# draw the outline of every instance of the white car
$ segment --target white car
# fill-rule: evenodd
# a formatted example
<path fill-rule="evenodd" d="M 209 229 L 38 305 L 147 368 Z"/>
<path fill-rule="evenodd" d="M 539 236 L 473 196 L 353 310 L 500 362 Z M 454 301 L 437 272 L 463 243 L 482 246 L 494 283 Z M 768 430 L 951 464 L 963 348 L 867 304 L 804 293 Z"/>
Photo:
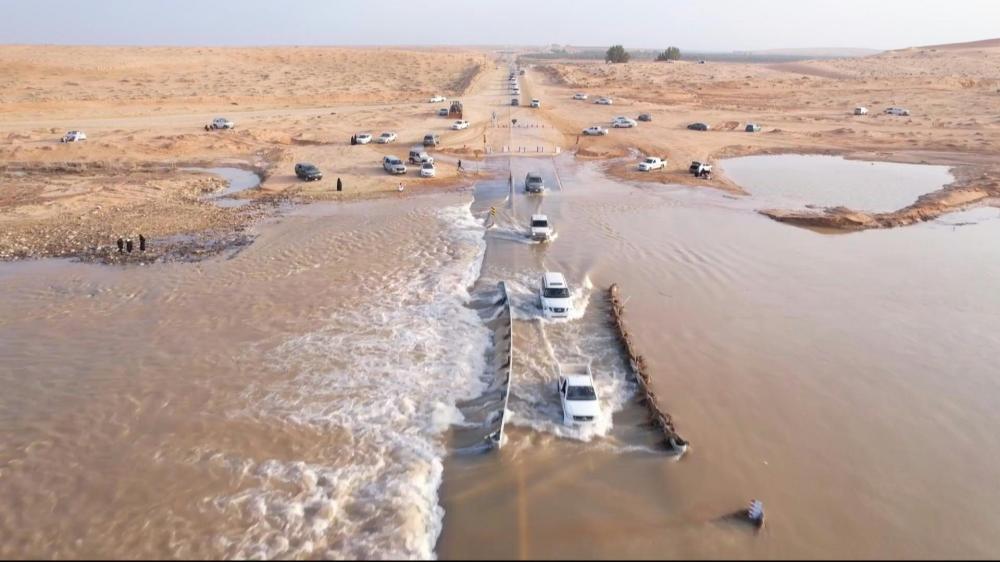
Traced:
<path fill-rule="evenodd" d="M 234 122 L 225 118 L 219 117 L 212 120 L 210 127 L 213 129 L 231 129 L 235 127 Z"/>
<path fill-rule="evenodd" d="M 641 171 L 650 171 L 658 169 L 663 169 L 666 164 L 665 160 L 655 157 L 647 157 L 643 162 L 639 163 L 638 168 Z"/>
<path fill-rule="evenodd" d="M 855 107 L 854 111 L 854 115 L 867 115 L 869 111 L 866 107 L 860 106 L 859 107 Z"/>
<path fill-rule="evenodd" d="M 531 215 L 530 235 L 532 239 L 538 241 L 546 241 L 552 238 L 552 230 L 551 225 L 546 215 L 542 214 Z"/>
<path fill-rule="evenodd" d="M 446 101 L 446 97 L 439 95 L 430 98 L 429 102 L 432 103 L 438 103 Z"/>
<path fill-rule="evenodd" d="M 436 177 L 436 169 L 433 162 L 422 162 L 420 169 L 420 177 Z"/>
<path fill-rule="evenodd" d="M 588 99 L 588 95 L 584 93 L 576 93 L 573 97 L 574 100 L 584 100 Z"/>
<path fill-rule="evenodd" d="M 539 298 L 544 318 L 565 318 L 569 316 L 572 308 L 572 304 L 569 289 L 563 274 L 556 272 L 547 272 L 543 274 Z"/>
<path fill-rule="evenodd" d="M 535 108 L 540 108 L 541 103 L 539 99 L 532 99 L 530 105 L 530 107 Z"/>
<path fill-rule="evenodd" d="M 616 128 L 631 128 L 637 126 L 637 122 L 630 118 L 623 116 L 619 116 L 614 118 L 612 122 L 612 126 Z"/>
<path fill-rule="evenodd" d="M 85 133 L 81 131 L 68 131 L 59 141 L 64 143 L 69 142 L 74 142 L 83 141 L 87 139 L 87 137 Z"/>
<path fill-rule="evenodd" d="M 607 105 L 612 105 L 614 101 L 610 98 L 606 97 L 600 97 L 602 98 L 598 98 L 595 102 L 596 104 Z"/>
<path fill-rule="evenodd" d="M 393 132 L 383 132 L 377 139 L 377 143 L 384 144 L 394 142 L 397 138 L 397 134 Z"/>
<path fill-rule="evenodd" d="M 589 136 L 599 136 L 608 134 L 608 130 L 599 126 L 592 126 L 583 130 L 582 133 Z"/>
<path fill-rule="evenodd" d="M 567 365 L 564 369 L 561 365 L 558 367 L 559 375 L 557 386 L 563 410 L 563 421 L 565 425 L 574 426 L 588 426 L 594 423 L 600 413 L 600 405 L 589 363 L 582 365 Z"/>
<path fill-rule="evenodd" d="M 890 107 L 885 109 L 885 113 L 890 115 L 903 116 L 909 116 L 910 114 L 909 110 L 899 107 Z"/>
<path fill-rule="evenodd" d="M 459 120 L 454 122 L 451 128 L 454 130 L 461 130 L 469 128 L 469 122 L 464 120 Z"/>
<path fill-rule="evenodd" d="M 372 135 L 369 133 L 361 133 L 356 135 L 356 140 L 357 144 L 369 144 L 372 140 Z"/>

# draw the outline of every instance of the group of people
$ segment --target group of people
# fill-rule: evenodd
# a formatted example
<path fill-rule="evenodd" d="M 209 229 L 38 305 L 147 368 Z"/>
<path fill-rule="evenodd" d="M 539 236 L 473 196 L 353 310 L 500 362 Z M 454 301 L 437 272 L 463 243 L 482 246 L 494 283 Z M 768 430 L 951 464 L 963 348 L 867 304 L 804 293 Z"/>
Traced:
<path fill-rule="evenodd" d="M 134 247 L 132 238 L 120 238 L 117 239 L 117 245 L 119 254 L 126 253 L 132 253 Z M 146 251 L 146 239 L 141 233 L 138 237 L 139 249 L 140 253 Z"/>

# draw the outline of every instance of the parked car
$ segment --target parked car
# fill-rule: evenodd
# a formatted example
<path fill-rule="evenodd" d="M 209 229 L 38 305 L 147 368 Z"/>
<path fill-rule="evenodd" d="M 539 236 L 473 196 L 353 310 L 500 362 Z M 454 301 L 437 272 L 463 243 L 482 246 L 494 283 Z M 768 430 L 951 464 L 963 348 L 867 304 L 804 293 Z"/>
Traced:
<path fill-rule="evenodd" d="M 573 97 L 574 100 L 584 100 L 588 99 L 588 95 L 584 93 L 576 93 Z"/>
<path fill-rule="evenodd" d="M 697 161 L 693 161 L 689 167 L 689 172 L 696 176 L 703 176 L 712 173 L 712 166 L 708 164 Z"/>
<path fill-rule="evenodd" d="M 638 121 L 647 122 L 651 122 L 652 120 L 651 114 L 647 113 L 643 113 L 638 116 Z"/>
<path fill-rule="evenodd" d="M 356 135 L 355 139 L 356 139 L 357 144 L 369 144 L 372 140 L 372 135 L 369 133 L 361 133 Z"/>
<path fill-rule="evenodd" d="M 434 158 L 427 153 L 423 148 L 424 147 L 416 146 L 410 149 L 408 157 L 409 163 L 416 164 L 427 162 L 434 163 Z"/>
<path fill-rule="evenodd" d="M 297 163 L 294 169 L 297 177 L 305 181 L 317 181 L 322 179 L 323 175 L 321 171 L 315 165 L 307 163 Z"/>
<path fill-rule="evenodd" d="M 446 101 L 446 100 L 445 96 L 438 95 L 431 98 L 430 99 L 430 103 L 438 103 Z"/>
<path fill-rule="evenodd" d="M 867 115 L 869 111 L 866 107 L 860 106 L 854 108 L 854 115 Z"/>
<path fill-rule="evenodd" d="M 68 131 L 59 141 L 65 143 L 70 142 L 77 142 L 87 140 L 87 136 L 83 131 Z"/>
<path fill-rule="evenodd" d="M 748 123 L 745 128 L 746 133 L 747 132 L 755 133 L 761 131 L 761 126 L 755 123 Z"/>
<path fill-rule="evenodd" d="M 563 424 L 571 426 L 591 426 L 600 414 L 600 405 L 589 363 L 583 365 L 576 365 L 558 366 L 559 373 L 557 386 L 563 411 Z"/>
<path fill-rule="evenodd" d="M 614 118 L 611 125 L 615 128 L 631 128 L 637 126 L 637 122 L 627 117 L 619 116 Z"/>
<path fill-rule="evenodd" d="M 545 272 L 542 277 L 539 299 L 544 318 L 563 318 L 568 317 L 571 311 L 572 307 L 570 292 L 564 276 L 560 273 L 556 272 Z"/>
<path fill-rule="evenodd" d="M 511 106 L 519 106 L 519 99 L 517 98 L 512 98 L 511 102 Z"/>
<path fill-rule="evenodd" d="M 219 130 L 224 129 L 231 129 L 235 127 L 234 122 L 228 119 L 220 117 L 216 117 L 206 128 L 211 129 Z"/>
<path fill-rule="evenodd" d="M 461 130 L 469 128 L 469 122 L 464 120 L 459 120 L 454 122 L 451 128 L 454 130 Z"/>
<path fill-rule="evenodd" d="M 909 116 L 910 114 L 909 110 L 899 107 L 890 107 L 885 109 L 885 113 L 890 115 L 903 116 Z"/>
<path fill-rule="evenodd" d="M 383 157 L 383 167 L 388 173 L 395 174 L 405 174 L 407 170 L 406 165 L 397 157 L 391 155 Z"/>
<path fill-rule="evenodd" d="M 687 128 L 691 130 L 702 131 L 708 131 L 710 127 L 707 123 L 698 122 L 694 123 L 688 125 Z"/>
<path fill-rule="evenodd" d="M 600 136 L 608 134 L 608 130 L 599 126 L 595 125 L 587 128 L 582 131 L 583 135 L 592 136 Z"/>
<path fill-rule="evenodd" d="M 546 215 L 542 214 L 537 214 L 531 216 L 530 233 L 532 239 L 538 241 L 546 241 L 552 238 L 552 228 Z"/>
<path fill-rule="evenodd" d="M 436 170 L 435 166 L 433 162 L 422 162 L 420 169 L 420 177 L 436 177 Z"/>
<path fill-rule="evenodd" d="M 612 105 L 614 101 L 610 98 L 606 97 L 600 97 L 602 98 L 598 98 L 595 102 L 596 104 L 607 105 Z"/>
<path fill-rule="evenodd" d="M 544 181 L 539 174 L 529 172 L 525 178 L 525 192 L 530 193 L 542 193 L 545 189 Z"/>
<path fill-rule="evenodd" d="M 639 163 L 638 168 L 641 171 L 650 171 L 658 169 L 663 169 L 667 163 L 663 159 L 656 157 L 647 157 L 643 162 Z"/>
<path fill-rule="evenodd" d="M 383 132 L 377 139 L 377 143 L 384 144 L 394 142 L 397 138 L 397 134 L 393 132 Z"/>
<path fill-rule="evenodd" d="M 438 134 L 432 133 L 428 133 L 424 136 L 422 144 L 425 146 L 437 146 L 440 142 L 440 138 Z"/>
<path fill-rule="evenodd" d="M 449 112 L 448 108 L 440 108 L 437 112 L 437 116 L 447 117 L 449 113 Z"/>
<path fill-rule="evenodd" d="M 535 108 L 540 108 L 540 103 L 541 103 L 539 99 L 532 99 L 531 102 L 530 107 Z"/>

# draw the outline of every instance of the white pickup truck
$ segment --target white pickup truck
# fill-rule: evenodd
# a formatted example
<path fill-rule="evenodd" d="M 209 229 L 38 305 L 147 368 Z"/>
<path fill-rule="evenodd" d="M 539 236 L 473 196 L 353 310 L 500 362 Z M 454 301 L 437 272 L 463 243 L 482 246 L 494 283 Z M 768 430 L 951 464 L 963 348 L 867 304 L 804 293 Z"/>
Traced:
<path fill-rule="evenodd" d="M 225 118 L 219 117 L 214 119 L 210 124 L 206 125 L 206 130 L 218 130 L 231 129 L 235 126 L 234 122 Z"/>
<path fill-rule="evenodd" d="M 647 157 L 644 161 L 639 163 L 638 167 L 639 171 L 646 171 L 646 172 L 659 169 L 663 169 L 666 165 L 666 161 L 660 158 L 656 157 Z"/>

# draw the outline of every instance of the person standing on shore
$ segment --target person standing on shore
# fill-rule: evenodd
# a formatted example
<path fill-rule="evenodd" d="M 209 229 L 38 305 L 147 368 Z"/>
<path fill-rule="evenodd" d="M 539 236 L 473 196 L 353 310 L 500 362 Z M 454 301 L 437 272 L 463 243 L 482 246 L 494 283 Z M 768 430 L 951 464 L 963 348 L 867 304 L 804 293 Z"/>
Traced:
<path fill-rule="evenodd" d="M 146 240 L 142 234 L 140 234 L 139 237 L 139 248 L 140 252 L 145 252 L 146 248 Z"/>
<path fill-rule="evenodd" d="M 118 250 L 120 254 L 123 253 L 124 245 L 124 241 L 120 236 L 117 240 L 117 244 Z"/>
<path fill-rule="evenodd" d="M 461 171 L 463 170 L 462 166 L 462 162 L 459 158 L 457 165 L 458 170 Z"/>
<path fill-rule="evenodd" d="M 127 238 L 129 239 L 126 239 L 126 250 L 128 253 L 132 253 L 133 249 L 133 242 L 131 238 Z"/>

